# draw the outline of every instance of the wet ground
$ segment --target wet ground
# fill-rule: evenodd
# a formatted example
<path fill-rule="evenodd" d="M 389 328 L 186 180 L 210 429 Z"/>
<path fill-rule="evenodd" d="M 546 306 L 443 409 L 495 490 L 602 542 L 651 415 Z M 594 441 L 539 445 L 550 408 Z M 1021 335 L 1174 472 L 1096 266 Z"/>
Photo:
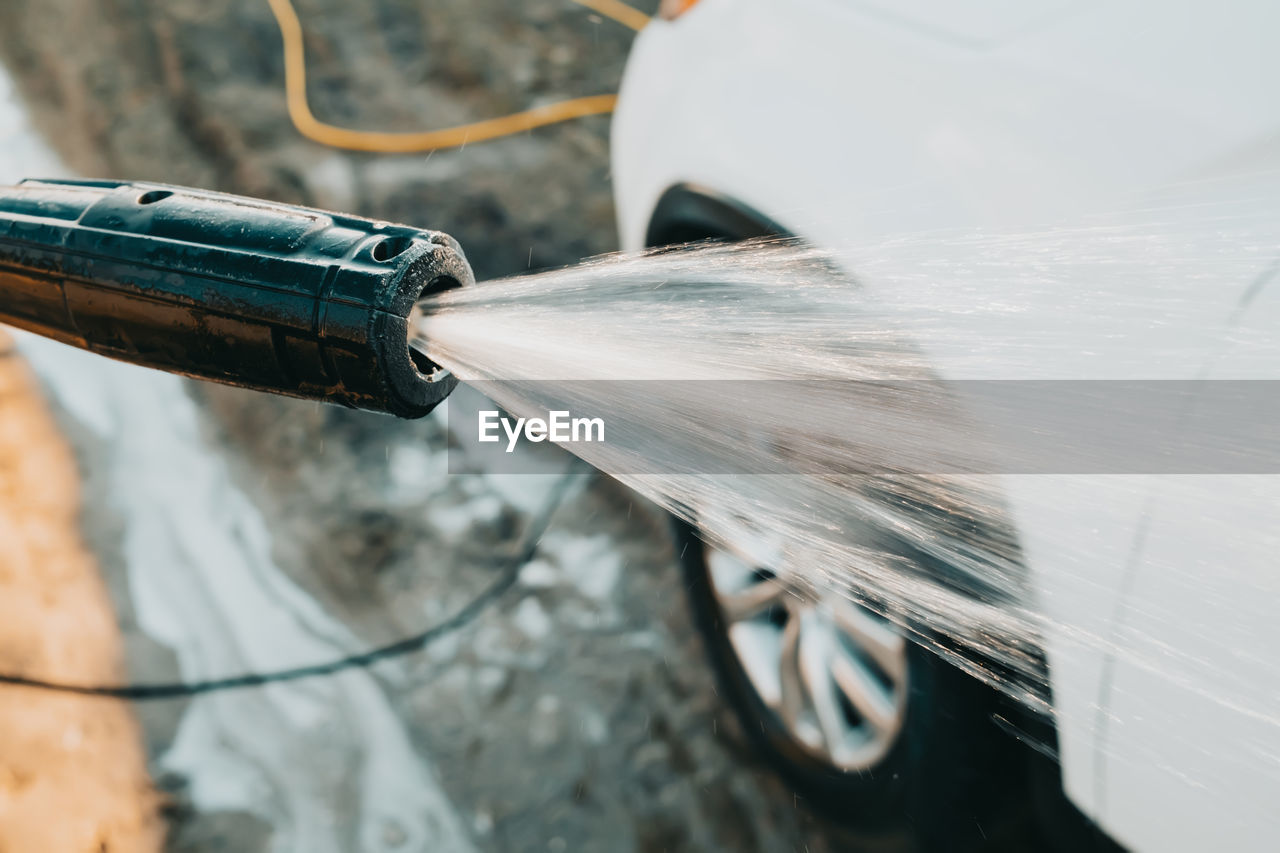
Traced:
<path fill-rule="evenodd" d="M 505 850 L 829 850 L 842 848 L 837 833 L 813 817 L 741 747 L 733 720 L 717 698 L 688 616 L 662 517 L 603 476 L 578 481 L 514 586 L 463 628 L 415 656 L 327 679 L 134 707 L 172 851 Z M 20 341 L 77 453 L 85 493 L 82 528 L 115 603 L 129 678 L 140 680 L 190 679 L 315 662 L 419 631 L 454 612 L 491 582 L 550 490 L 551 478 L 446 475 L 444 419 L 410 422 L 192 383 L 77 354 L 24 336 Z M 0 53 L 38 136 L 8 107 L 3 178 L 64 169 L 82 175 L 154 179 L 331 207 L 447 230 L 463 241 L 480 278 L 564 263 L 614 248 L 605 118 L 594 118 L 458 151 L 396 157 L 335 152 L 300 139 L 285 119 L 278 32 L 264 2 L 16 0 L 6 8 Z M 615 91 L 631 33 L 564 0 L 298 1 L 310 55 L 312 108 L 329 121 L 380 129 L 419 129 L 566 97 Z"/>

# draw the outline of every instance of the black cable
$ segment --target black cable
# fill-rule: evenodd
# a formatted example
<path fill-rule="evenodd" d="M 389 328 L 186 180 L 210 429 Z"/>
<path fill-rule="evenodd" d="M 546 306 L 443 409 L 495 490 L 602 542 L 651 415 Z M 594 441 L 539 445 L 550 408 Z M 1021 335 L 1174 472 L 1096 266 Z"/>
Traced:
<path fill-rule="evenodd" d="M 576 476 L 579 462 L 575 459 L 553 489 L 546 503 L 530 522 L 517 549 L 500 575 L 478 595 L 448 618 L 415 635 L 369 650 L 326 662 L 261 673 L 251 673 L 192 682 L 113 685 L 80 685 L 59 683 L 23 676 L 0 673 L 0 683 L 63 693 L 140 701 L 178 698 L 330 675 L 347 670 L 368 667 L 383 660 L 402 656 L 421 650 L 436 640 L 461 628 L 513 586 L 523 565 L 532 559 L 545 532 Z"/>

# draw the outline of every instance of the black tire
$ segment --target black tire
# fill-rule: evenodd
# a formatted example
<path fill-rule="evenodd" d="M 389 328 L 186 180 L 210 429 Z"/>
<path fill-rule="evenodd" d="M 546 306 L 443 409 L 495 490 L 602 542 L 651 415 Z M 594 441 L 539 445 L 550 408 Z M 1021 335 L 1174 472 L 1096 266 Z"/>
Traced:
<path fill-rule="evenodd" d="M 915 644 L 909 645 L 909 679 L 905 721 L 891 749 L 868 772 L 845 772 L 813 755 L 798 743 L 756 693 L 729 639 L 711 584 L 704 545 L 694 527 L 673 518 L 675 536 L 692 610 L 724 697 L 737 716 L 748 739 L 796 794 L 819 812 L 840 822 L 861 842 L 878 849 L 948 851 L 1028 849 L 1032 824 L 1026 758 L 1019 745 L 995 724 L 992 717 L 1004 703 L 1000 694 Z"/>

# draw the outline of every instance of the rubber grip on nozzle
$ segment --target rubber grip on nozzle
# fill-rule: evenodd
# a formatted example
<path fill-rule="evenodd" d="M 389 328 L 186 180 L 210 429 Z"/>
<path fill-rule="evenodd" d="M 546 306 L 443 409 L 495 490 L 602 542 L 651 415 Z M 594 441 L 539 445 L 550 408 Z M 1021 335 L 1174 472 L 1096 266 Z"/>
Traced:
<path fill-rule="evenodd" d="M 167 185 L 122 182 L 29 180 L 0 190 L 0 321 L 110 357 L 217 382 L 411 417 L 425 415 L 452 391 L 457 379 L 410 351 L 407 322 L 420 295 L 472 283 L 473 275 L 457 242 L 446 234 L 322 211 Z"/>

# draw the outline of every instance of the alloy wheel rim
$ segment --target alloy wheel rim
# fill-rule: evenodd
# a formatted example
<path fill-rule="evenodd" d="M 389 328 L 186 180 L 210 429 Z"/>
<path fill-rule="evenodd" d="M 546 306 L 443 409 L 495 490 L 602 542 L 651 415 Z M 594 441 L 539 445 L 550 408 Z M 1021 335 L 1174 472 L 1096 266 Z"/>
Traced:
<path fill-rule="evenodd" d="M 846 772 L 867 771 L 884 757 L 893 746 L 905 720 L 908 680 L 907 641 L 893 624 L 851 601 L 836 588 L 810 593 L 787 566 L 783 551 L 744 526 L 718 545 L 707 544 L 707 560 L 712 590 L 732 647 L 753 689 L 798 745 L 810 755 Z"/>

